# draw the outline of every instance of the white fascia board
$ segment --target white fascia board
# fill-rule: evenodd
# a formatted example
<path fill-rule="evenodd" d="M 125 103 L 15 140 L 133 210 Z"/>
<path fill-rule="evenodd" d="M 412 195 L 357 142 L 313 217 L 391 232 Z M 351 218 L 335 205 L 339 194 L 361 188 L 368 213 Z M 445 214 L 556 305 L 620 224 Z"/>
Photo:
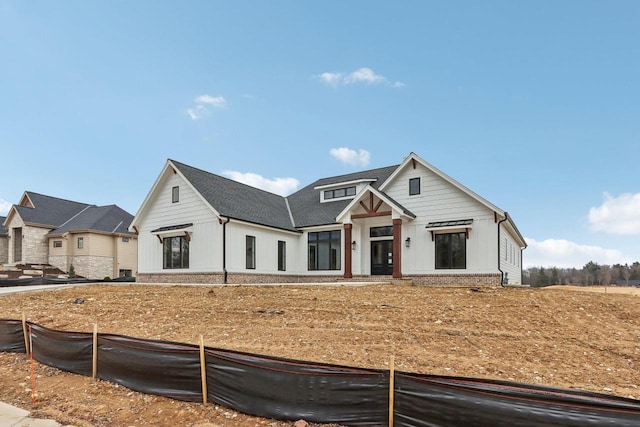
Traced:
<path fill-rule="evenodd" d="M 219 218 L 222 220 L 227 220 L 227 219 L 231 222 L 229 223 L 240 224 L 238 225 L 253 227 L 265 230 L 286 233 L 298 236 L 302 234 L 302 231 L 298 231 L 286 230 L 284 229 L 260 224 L 229 217 L 223 215 Z"/>
<path fill-rule="evenodd" d="M 400 173 L 411 161 L 415 161 L 423 166 L 461 191 L 504 218 L 505 213 L 504 211 L 491 203 L 456 180 L 421 158 L 415 153 L 411 152 L 391 175 L 379 187 L 380 191 L 384 191 L 385 188 L 390 185 Z"/>
<path fill-rule="evenodd" d="M 369 183 L 377 181 L 374 179 L 360 179 L 358 180 L 346 181 L 342 182 L 338 182 L 314 187 L 314 190 L 320 190 L 333 188 L 340 187 L 362 183 L 369 182 Z"/>

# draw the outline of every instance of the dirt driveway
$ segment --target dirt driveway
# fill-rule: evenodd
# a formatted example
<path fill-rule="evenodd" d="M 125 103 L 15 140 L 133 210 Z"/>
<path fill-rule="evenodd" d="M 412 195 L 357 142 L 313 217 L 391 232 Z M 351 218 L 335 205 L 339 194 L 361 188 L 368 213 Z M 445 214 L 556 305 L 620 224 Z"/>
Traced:
<path fill-rule="evenodd" d="M 547 289 L 502 289 L 430 288 L 405 285 L 337 286 L 264 286 L 188 287 L 182 286 L 100 285 L 0 296 L 0 318 L 20 319 L 23 311 L 29 320 L 50 328 L 90 332 L 96 322 L 101 332 L 197 344 L 200 334 L 204 335 L 205 345 L 304 360 L 385 369 L 391 355 L 395 356 L 396 370 L 448 375 L 488 378 L 581 389 L 640 399 L 640 297 L 615 293 L 578 292 L 566 287 Z M 66 373 L 41 365 L 36 366 L 38 398 L 36 408 L 31 407 L 29 363 L 24 355 L 0 353 L 0 400 L 31 410 L 39 417 L 47 417 L 78 426 L 143 425 L 224 426 L 284 426 L 294 424 L 250 417 L 216 406 L 180 402 L 133 392 L 120 386 Z M 78 298 L 85 300 L 83 304 L 73 303 Z"/>

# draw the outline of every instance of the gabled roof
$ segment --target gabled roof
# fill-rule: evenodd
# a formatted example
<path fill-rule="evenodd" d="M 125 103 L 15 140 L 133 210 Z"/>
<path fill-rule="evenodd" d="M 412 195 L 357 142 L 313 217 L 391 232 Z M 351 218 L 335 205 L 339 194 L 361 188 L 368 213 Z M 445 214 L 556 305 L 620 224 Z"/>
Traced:
<path fill-rule="evenodd" d="M 90 206 L 75 216 L 69 219 L 57 229 L 51 231 L 49 235 L 60 235 L 64 233 L 86 231 L 121 234 L 133 234 L 127 230 L 133 218 L 133 216 L 116 205 L 109 205 L 107 206 Z"/>
<path fill-rule="evenodd" d="M 297 231 L 291 221 L 286 201 L 284 197 L 201 170 L 173 160 L 168 161 L 174 166 L 204 199 L 220 216 L 290 231 Z"/>
<path fill-rule="evenodd" d="M 388 205 L 392 210 L 398 212 L 402 218 L 403 217 L 411 219 L 416 218 L 416 215 L 411 212 L 386 194 L 370 186 L 368 186 L 363 188 L 359 194 L 353 199 L 349 203 L 338 215 L 335 219 L 340 220 L 352 210 L 355 206 L 361 202 L 367 193 L 371 193 Z"/>
<path fill-rule="evenodd" d="M 19 214 L 23 222 L 27 224 L 40 225 L 52 228 L 57 228 L 74 216 L 91 205 L 53 197 L 32 192 L 26 191 L 23 196 L 22 200 L 29 199 L 33 207 L 18 205 L 13 205 L 12 209 Z"/>
<path fill-rule="evenodd" d="M 369 185 L 373 188 L 377 189 L 393 172 L 399 166 L 395 165 L 386 167 L 337 176 L 320 179 L 287 197 L 291 210 L 295 225 L 298 227 L 306 227 L 319 225 L 334 224 L 338 215 L 350 204 L 352 200 L 335 201 L 323 203 L 320 200 L 320 189 L 315 189 L 326 185 L 369 179 L 375 180 Z"/>

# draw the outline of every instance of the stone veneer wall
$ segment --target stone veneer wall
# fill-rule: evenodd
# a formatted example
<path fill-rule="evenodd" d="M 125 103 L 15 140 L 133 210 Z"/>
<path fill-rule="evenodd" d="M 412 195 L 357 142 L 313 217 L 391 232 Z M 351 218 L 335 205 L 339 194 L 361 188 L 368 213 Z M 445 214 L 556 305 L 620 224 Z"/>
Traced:
<path fill-rule="evenodd" d="M 321 283 L 369 281 L 399 283 L 439 287 L 471 287 L 478 286 L 483 287 L 494 286 L 500 286 L 500 274 L 475 274 L 435 275 L 406 276 L 401 279 L 394 279 L 390 276 L 357 276 L 351 279 L 345 279 L 341 276 L 279 275 L 228 273 L 227 284 L 281 283 Z M 137 276 L 137 283 L 177 283 L 200 284 L 220 284 L 224 282 L 222 273 L 157 273 L 149 274 L 140 272 Z"/>
<path fill-rule="evenodd" d="M 50 229 L 36 227 L 24 226 L 22 229 L 22 263 L 37 264 L 44 264 L 48 263 L 49 242 L 47 235 Z"/>
<path fill-rule="evenodd" d="M 112 257 L 88 256 L 76 256 L 78 255 L 70 257 L 70 263 L 74 265 L 75 274 L 92 279 L 102 279 L 107 276 L 113 279 L 113 263 L 114 261 Z"/>
<path fill-rule="evenodd" d="M 52 256 L 50 254 L 48 264 L 63 271 L 64 272 L 68 272 L 69 262 L 69 261 L 71 257 L 66 255 Z M 75 269 L 75 264 L 74 267 Z"/>
<path fill-rule="evenodd" d="M 8 241 L 7 236 L 0 236 L 0 264 L 3 264 L 8 263 Z"/>

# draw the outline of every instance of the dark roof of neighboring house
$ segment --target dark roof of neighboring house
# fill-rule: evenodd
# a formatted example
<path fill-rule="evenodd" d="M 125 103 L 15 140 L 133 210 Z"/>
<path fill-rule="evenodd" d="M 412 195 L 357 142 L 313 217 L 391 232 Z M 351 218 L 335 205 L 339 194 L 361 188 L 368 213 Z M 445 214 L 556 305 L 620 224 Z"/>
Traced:
<path fill-rule="evenodd" d="M 184 164 L 176 161 L 170 160 L 173 164 L 216 211 L 222 216 L 253 223 L 291 231 L 297 231 L 291 221 L 285 198 L 279 195 L 255 188 Z"/>
<path fill-rule="evenodd" d="M 343 175 L 319 179 L 315 182 L 294 193 L 287 198 L 291 209 L 296 227 L 303 227 L 335 223 L 337 215 L 345 209 L 352 199 L 325 203 L 320 202 L 320 189 L 315 189 L 316 187 L 345 182 L 367 179 L 371 179 L 376 180 L 369 185 L 376 189 L 397 169 L 398 165 L 385 167 Z"/>
<path fill-rule="evenodd" d="M 2 216 L 0 216 L 0 236 L 7 235 L 8 235 L 8 231 L 7 228 L 5 228 L 3 224 L 6 219 L 6 217 Z"/>
<path fill-rule="evenodd" d="M 20 216 L 25 223 L 44 225 L 53 228 L 59 227 L 71 218 L 92 205 L 66 200 L 31 192 L 24 192 L 31 201 L 34 207 L 33 208 L 19 205 L 14 206 Z"/>
<path fill-rule="evenodd" d="M 90 206 L 73 217 L 56 229 L 48 233 L 54 235 L 62 234 L 66 232 L 83 231 L 93 231 L 111 233 L 118 233 L 135 234 L 128 231 L 129 226 L 133 220 L 133 216 L 116 205 L 110 205 L 106 206 Z"/>

